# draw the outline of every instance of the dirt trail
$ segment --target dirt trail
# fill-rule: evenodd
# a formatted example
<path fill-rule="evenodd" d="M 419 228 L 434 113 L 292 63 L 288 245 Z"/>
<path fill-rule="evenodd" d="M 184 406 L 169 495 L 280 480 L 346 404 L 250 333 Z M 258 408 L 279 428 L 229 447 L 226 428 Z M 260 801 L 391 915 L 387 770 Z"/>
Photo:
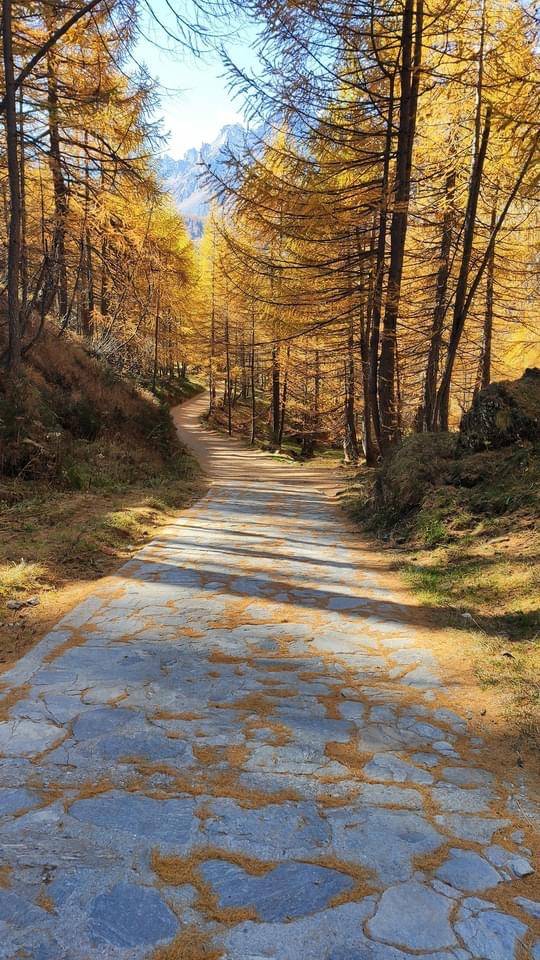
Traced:
<path fill-rule="evenodd" d="M 211 492 L 129 562 L 105 588 L 78 607 L 5 677 L 13 688 L 0 727 L 0 826 L 3 861 L 0 865 L 0 959 L 27 955 L 35 960 L 125 960 L 221 957 L 231 960 L 513 960 L 540 960 L 538 884 L 532 865 L 533 809 L 524 789 L 490 763 L 483 742 L 428 643 L 422 611 L 384 575 L 379 557 L 357 541 L 328 496 L 334 483 L 328 468 L 298 468 L 199 428 L 204 396 L 174 411 L 179 433 L 212 476 Z"/>

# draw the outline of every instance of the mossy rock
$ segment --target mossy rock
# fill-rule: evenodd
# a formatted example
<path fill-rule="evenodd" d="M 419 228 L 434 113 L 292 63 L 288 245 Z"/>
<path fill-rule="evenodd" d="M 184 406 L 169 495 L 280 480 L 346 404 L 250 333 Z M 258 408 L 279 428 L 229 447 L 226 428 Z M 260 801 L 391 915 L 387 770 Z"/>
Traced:
<path fill-rule="evenodd" d="M 520 379 L 513 381 L 504 381 L 491 384 L 477 395 L 469 412 L 461 419 L 459 444 L 462 449 L 475 451 L 503 447 L 525 441 L 540 442 L 540 368 L 527 369 Z"/>
<path fill-rule="evenodd" d="M 451 464 L 456 455 L 458 435 L 450 433 L 423 433 L 409 436 L 402 443 L 382 464 L 377 477 L 377 498 L 387 506 L 398 508 L 399 512 L 405 512 L 419 506 L 426 494 L 426 488 L 443 482 Z"/>

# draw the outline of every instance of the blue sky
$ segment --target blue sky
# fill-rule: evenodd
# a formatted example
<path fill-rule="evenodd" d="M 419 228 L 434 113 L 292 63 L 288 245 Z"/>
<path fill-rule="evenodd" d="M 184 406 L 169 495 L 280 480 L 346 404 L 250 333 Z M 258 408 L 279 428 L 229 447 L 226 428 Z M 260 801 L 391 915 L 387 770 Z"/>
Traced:
<path fill-rule="evenodd" d="M 241 100 L 236 99 L 228 92 L 224 69 L 217 53 L 205 53 L 203 57 L 196 57 L 170 38 L 150 16 L 144 16 L 141 31 L 148 36 L 140 38 L 135 51 L 135 58 L 146 65 L 150 73 L 160 84 L 160 106 L 155 115 L 162 120 L 163 129 L 170 133 L 167 153 L 177 159 L 190 147 L 198 147 L 204 142 L 212 141 L 224 124 L 243 121 Z M 226 46 L 234 61 L 245 67 L 255 61 L 249 45 L 254 34 L 253 29 L 237 27 L 232 41 L 227 41 Z M 158 18 L 172 30 L 176 30 L 167 11 L 165 0 L 153 0 L 152 5 Z"/>

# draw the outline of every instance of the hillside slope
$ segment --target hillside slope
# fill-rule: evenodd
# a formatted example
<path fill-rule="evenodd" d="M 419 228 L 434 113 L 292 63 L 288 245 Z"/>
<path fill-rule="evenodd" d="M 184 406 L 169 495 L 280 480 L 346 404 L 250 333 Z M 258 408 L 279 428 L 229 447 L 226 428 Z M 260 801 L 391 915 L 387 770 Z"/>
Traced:
<path fill-rule="evenodd" d="M 540 563 L 540 372 L 532 369 L 517 381 L 493 384 L 479 395 L 457 434 L 417 434 L 407 438 L 390 459 L 378 470 L 364 468 L 356 474 L 343 500 L 348 511 L 365 529 L 385 542 L 394 561 L 423 602 L 437 609 L 444 621 L 462 631 L 474 630 L 480 643 L 478 671 L 485 685 L 502 686 L 518 726 L 525 736 L 540 743 Z"/>
<path fill-rule="evenodd" d="M 179 444 L 166 404 L 159 401 L 140 385 L 121 378 L 113 369 L 89 354 L 75 337 L 59 340 L 53 334 L 45 334 L 15 390 L 4 383 L 0 388 L 0 670 L 24 652 L 81 594 L 93 580 L 111 572 L 160 526 L 197 495 L 203 486 L 198 466 Z M 196 389 L 188 383 L 177 382 L 169 387 L 175 403 Z"/>

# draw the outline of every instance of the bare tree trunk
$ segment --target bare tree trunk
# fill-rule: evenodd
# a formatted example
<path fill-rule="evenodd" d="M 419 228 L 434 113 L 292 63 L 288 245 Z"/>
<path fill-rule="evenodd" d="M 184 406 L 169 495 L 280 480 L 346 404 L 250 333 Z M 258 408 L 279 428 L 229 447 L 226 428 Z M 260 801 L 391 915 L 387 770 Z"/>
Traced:
<path fill-rule="evenodd" d="M 229 321 L 228 310 L 227 310 L 225 322 L 225 336 L 226 358 L 226 390 L 227 408 L 228 430 L 228 435 L 232 437 L 232 400 L 231 377 L 230 347 L 229 338 Z"/>
<path fill-rule="evenodd" d="M 493 329 L 494 295 L 495 253 L 495 243 L 493 243 L 487 264 L 486 273 L 486 297 L 482 345 L 475 394 L 489 385 L 491 378 L 492 336 Z M 491 215 L 490 228 L 490 235 L 494 232 L 497 219 L 497 201 L 498 187 L 497 187 Z"/>
<path fill-rule="evenodd" d="M 437 274 L 435 304 L 432 321 L 432 326 L 430 344 L 427 361 L 424 391 L 424 400 L 422 416 L 422 426 L 425 431 L 435 430 L 435 410 L 437 386 L 444 320 L 446 309 L 446 299 L 449 275 L 453 217 L 452 205 L 455 189 L 456 175 L 454 169 L 447 174 L 445 192 L 445 202 L 438 273 Z"/>
<path fill-rule="evenodd" d="M 347 356 L 344 362 L 344 374 L 345 394 L 344 417 L 345 424 L 344 439 L 344 457 L 346 462 L 357 462 L 359 454 L 355 415 L 355 397 L 356 389 L 355 378 L 354 327 L 354 321 L 352 311 L 349 320 L 347 347 Z"/>
<path fill-rule="evenodd" d="M 368 382 L 370 411 L 377 443 L 379 443 L 381 433 L 378 396 L 378 371 L 383 289 L 385 270 L 388 212 L 389 172 L 392 152 L 394 105 L 394 78 L 392 75 L 390 85 L 383 163 L 383 172 L 382 179 L 374 282 L 369 350 Z"/>
<path fill-rule="evenodd" d="M 85 251 L 85 256 L 84 260 L 85 266 L 85 297 L 86 327 L 85 334 L 90 340 L 93 335 L 93 317 L 95 302 L 92 251 L 91 238 L 89 224 L 90 187 L 88 161 L 85 164 L 85 191 L 84 224 L 83 240 Z M 85 146 L 87 146 L 88 139 L 88 135 L 85 131 Z"/>
<path fill-rule="evenodd" d="M 47 56 L 47 100 L 49 139 L 49 163 L 53 185 L 55 212 L 55 217 L 53 247 L 57 277 L 58 304 L 59 318 L 61 323 L 65 320 L 68 310 L 68 291 L 65 244 L 66 236 L 66 223 L 68 204 L 68 196 L 62 168 L 58 115 L 58 91 L 54 53 L 51 49 Z M 53 16 L 56 11 L 53 7 Z"/>
<path fill-rule="evenodd" d="M 288 343 L 287 350 L 285 368 L 284 372 L 281 405 L 278 441 L 278 450 L 281 450 L 283 438 L 287 400 L 288 388 L 289 363 L 290 359 L 290 343 Z"/>
<path fill-rule="evenodd" d="M 242 334 L 240 349 L 241 379 L 241 391 L 240 395 L 242 400 L 246 401 L 249 395 L 249 383 L 246 345 L 244 337 Z"/>
<path fill-rule="evenodd" d="M 256 435 L 256 407 L 255 384 L 255 313 L 254 304 L 252 300 L 251 305 L 251 340 L 250 363 L 250 377 L 251 399 L 251 429 L 250 442 L 252 446 L 255 443 Z"/>
<path fill-rule="evenodd" d="M 399 128 L 398 133 L 394 205 L 390 233 L 390 259 L 386 302 L 379 367 L 379 409 L 381 424 L 380 444 L 383 455 L 399 438 L 395 392 L 397 319 L 399 311 L 410 194 L 412 158 L 416 122 L 422 48 L 423 18 L 423 0 L 416 0 L 416 17 L 414 17 L 414 0 L 405 0 L 403 18 L 400 77 L 401 83 Z"/>
<path fill-rule="evenodd" d="M 26 207 L 26 168 L 25 145 L 24 122 L 24 88 L 22 84 L 19 90 L 19 118 L 20 186 L 21 208 L 21 249 L 20 272 L 21 300 L 21 318 L 25 317 L 25 312 L 28 296 L 28 267 L 26 237 L 26 226 L 27 222 Z"/>
<path fill-rule="evenodd" d="M 16 90 L 14 72 L 12 26 L 12 0 L 2 0 L 2 34 L 5 98 L 6 154 L 8 171 L 9 211 L 7 266 L 8 278 L 7 290 L 8 336 L 7 366 L 13 376 L 18 375 L 21 359 L 21 308 L 19 296 L 19 277 L 21 253 L 21 206 L 18 152 Z"/>
<path fill-rule="evenodd" d="M 109 295 L 107 269 L 106 265 L 108 248 L 106 239 L 104 237 L 101 244 L 101 262 L 100 285 L 100 294 L 99 298 L 100 302 L 100 312 L 103 317 L 107 317 L 109 310 Z"/>
<path fill-rule="evenodd" d="M 280 375 L 279 353 L 275 343 L 272 348 L 272 401 L 271 408 L 272 430 L 272 441 L 275 447 L 279 445 L 280 415 L 280 402 L 281 398 Z"/>
<path fill-rule="evenodd" d="M 373 433 L 374 429 L 372 415 L 372 395 L 370 391 L 370 337 L 373 312 L 373 296 L 374 292 L 373 271 L 373 261 L 375 234 L 373 230 L 371 234 L 369 251 L 370 255 L 367 283 L 365 273 L 362 246 L 357 228 L 357 250 L 359 257 L 360 284 L 359 289 L 360 300 L 359 319 L 359 340 L 361 367 L 363 403 L 363 450 L 365 458 L 367 464 L 374 464 L 377 459 L 378 449 L 374 440 Z M 353 325 L 351 333 L 354 341 L 354 320 L 352 320 Z M 357 439 L 357 454 L 358 452 L 358 437 Z"/>
<path fill-rule="evenodd" d="M 216 322 L 216 301 L 215 278 L 215 265 L 216 247 L 215 224 L 213 228 L 212 253 L 211 297 L 211 320 L 210 343 L 209 385 L 209 414 L 211 415 L 215 409 L 216 399 L 215 364 L 215 344 Z"/>
<path fill-rule="evenodd" d="M 155 395 L 157 389 L 158 367 L 159 339 L 160 304 L 160 290 L 158 286 L 154 330 L 154 350 L 153 373 L 153 384 L 152 388 Z"/>
<path fill-rule="evenodd" d="M 458 349 L 466 319 L 467 289 L 476 222 L 476 216 L 484 163 L 490 134 L 492 107 L 488 106 L 485 119 L 480 147 L 472 169 L 464 226 L 463 249 L 454 302 L 452 326 L 450 334 L 446 362 L 437 397 L 435 416 L 440 430 L 448 430 L 449 406 L 451 382 Z"/>

